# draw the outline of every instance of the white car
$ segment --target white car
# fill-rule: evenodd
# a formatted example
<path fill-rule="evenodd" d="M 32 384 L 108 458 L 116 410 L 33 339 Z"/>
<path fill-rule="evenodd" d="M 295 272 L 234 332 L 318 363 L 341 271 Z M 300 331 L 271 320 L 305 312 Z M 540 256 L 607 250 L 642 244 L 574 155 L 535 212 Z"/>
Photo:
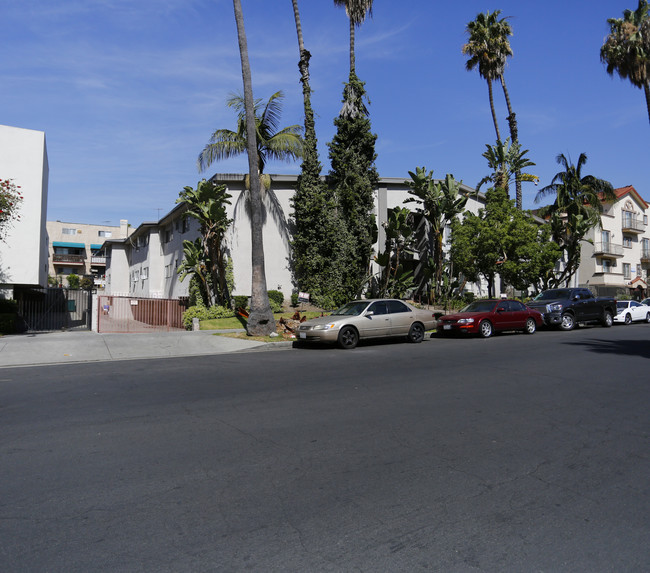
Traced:
<path fill-rule="evenodd" d="M 650 324 L 650 306 L 634 301 L 617 301 L 617 315 L 613 318 L 614 322 L 619 323 L 630 324 L 634 321 L 644 321 Z"/>

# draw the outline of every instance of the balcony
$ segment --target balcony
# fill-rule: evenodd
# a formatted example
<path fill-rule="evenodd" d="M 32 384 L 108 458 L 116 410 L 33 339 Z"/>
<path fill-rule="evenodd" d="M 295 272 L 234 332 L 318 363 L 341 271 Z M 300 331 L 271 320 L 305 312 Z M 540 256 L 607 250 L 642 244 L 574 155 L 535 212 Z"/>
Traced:
<path fill-rule="evenodd" d="M 106 257 L 95 256 L 91 256 L 91 265 L 95 265 L 104 266 L 106 265 Z"/>
<path fill-rule="evenodd" d="M 62 263 L 74 265 L 85 265 L 85 255 L 61 254 L 53 253 L 53 263 Z"/>
<path fill-rule="evenodd" d="M 615 258 L 623 257 L 623 246 L 619 244 L 616 244 L 608 242 L 598 242 L 594 244 L 594 254 L 606 257 Z"/>
<path fill-rule="evenodd" d="M 643 249 L 642 252 L 640 262 L 645 265 L 646 265 L 650 264 L 650 249 Z"/>
<path fill-rule="evenodd" d="M 647 226 L 640 220 L 633 218 L 627 217 L 623 219 L 622 227 L 622 231 L 627 233 L 640 234 L 644 232 Z"/>

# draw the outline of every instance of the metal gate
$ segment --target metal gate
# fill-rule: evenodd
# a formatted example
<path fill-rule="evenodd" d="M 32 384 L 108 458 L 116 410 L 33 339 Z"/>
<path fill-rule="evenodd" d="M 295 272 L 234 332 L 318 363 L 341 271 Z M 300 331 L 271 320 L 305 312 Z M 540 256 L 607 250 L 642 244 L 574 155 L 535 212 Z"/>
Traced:
<path fill-rule="evenodd" d="M 14 295 L 18 304 L 18 314 L 22 324 L 22 330 L 29 332 L 37 332 L 61 330 L 87 330 L 91 329 L 92 309 L 92 296 L 90 291 L 84 290 L 76 290 L 65 288 L 47 287 L 45 288 L 30 288 L 17 291 Z"/>
<path fill-rule="evenodd" d="M 182 316 L 186 306 L 183 301 L 175 299 L 157 299 L 119 296 L 99 295 L 98 300 L 98 332 L 128 333 L 183 330 Z"/>

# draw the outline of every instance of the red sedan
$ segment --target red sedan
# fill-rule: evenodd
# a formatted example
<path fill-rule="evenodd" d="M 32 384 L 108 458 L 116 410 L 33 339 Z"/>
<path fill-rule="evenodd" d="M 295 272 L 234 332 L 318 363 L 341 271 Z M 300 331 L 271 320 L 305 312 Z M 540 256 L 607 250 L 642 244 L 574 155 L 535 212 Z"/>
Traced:
<path fill-rule="evenodd" d="M 528 307 L 518 300 L 497 300 L 481 300 L 473 302 L 457 313 L 440 316 L 437 328 L 438 332 L 443 334 L 460 333 L 478 334 L 486 339 L 496 332 L 519 330 L 532 335 L 543 322 L 543 315 L 539 312 Z"/>

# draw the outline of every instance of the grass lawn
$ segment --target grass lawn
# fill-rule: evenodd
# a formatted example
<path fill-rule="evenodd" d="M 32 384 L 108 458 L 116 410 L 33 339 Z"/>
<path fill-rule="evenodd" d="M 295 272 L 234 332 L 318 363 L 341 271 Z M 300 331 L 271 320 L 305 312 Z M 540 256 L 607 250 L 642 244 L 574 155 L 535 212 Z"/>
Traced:
<path fill-rule="evenodd" d="M 237 317 L 205 320 L 200 322 L 200 330 L 219 330 L 242 329 L 246 328 L 247 321 L 245 317 L 235 316 Z M 287 340 L 281 336 L 273 337 L 253 337 L 249 336 L 245 333 L 219 333 L 219 335 L 250 340 L 256 340 L 268 342 L 279 342 Z M 280 318 L 291 319 L 295 311 L 287 311 L 287 312 L 273 314 L 277 322 Z M 320 316 L 322 312 L 316 311 L 309 311 L 307 312 L 300 312 L 301 316 L 306 316 L 307 319 L 315 318 Z"/>

